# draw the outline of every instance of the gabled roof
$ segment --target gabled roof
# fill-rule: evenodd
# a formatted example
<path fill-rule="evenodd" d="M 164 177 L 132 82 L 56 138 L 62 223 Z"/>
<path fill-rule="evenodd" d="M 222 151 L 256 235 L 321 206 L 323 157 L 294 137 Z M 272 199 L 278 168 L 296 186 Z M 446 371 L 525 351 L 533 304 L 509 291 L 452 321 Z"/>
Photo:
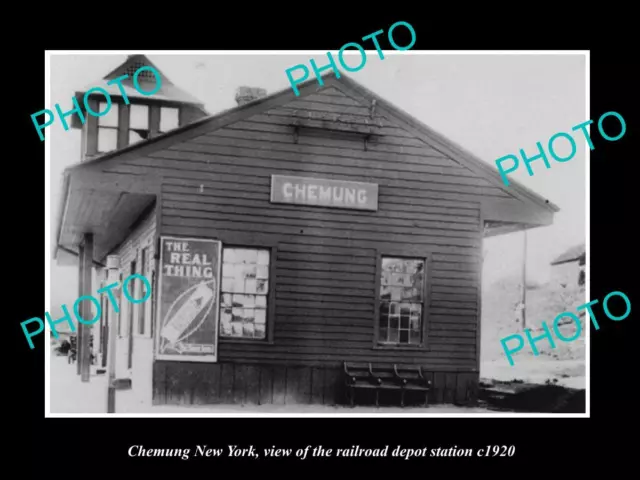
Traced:
<path fill-rule="evenodd" d="M 431 147 L 470 169 L 489 182 L 512 196 L 526 202 L 531 202 L 550 212 L 558 212 L 560 208 L 515 180 L 510 180 L 510 186 L 505 186 L 495 166 L 487 163 L 429 127 L 412 116 L 343 74 L 337 79 L 334 72 L 329 72 L 321 77 L 325 86 L 320 86 L 315 78 L 305 81 L 298 86 L 301 95 L 296 97 L 290 87 L 248 103 L 203 118 L 148 140 L 110 152 L 87 161 L 68 167 L 65 171 L 90 165 L 130 153 L 134 156 L 145 155 L 168 146 L 174 138 L 181 141 L 198 136 L 275 107 L 315 93 L 323 89 L 332 87 L 359 102 L 368 105 L 375 101 L 376 111 L 394 119 Z"/>
<path fill-rule="evenodd" d="M 61 221 L 68 184 L 68 174 L 77 169 L 84 169 L 112 159 L 128 160 L 145 156 L 173 145 L 177 142 L 185 141 L 224 127 L 228 125 L 316 93 L 326 88 L 334 88 L 363 105 L 371 106 L 375 101 L 376 112 L 392 120 L 432 148 L 471 170 L 497 188 L 533 207 L 549 213 L 560 211 L 556 205 L 514 180 L 510 180 L 510 186 L 505 186 L 495 166 L 488 164 L 402 110 L 343 74 L 338 79 L 333 71 L 322 76 L 323 86 L 319 85 L 317 79 L 313 78 L 298 85 L 300 95 L 296 97 L 290 87 L 248 103 L 197 120 L 191 123 L 141 142 L 93 158 L 66 168 L 64 172 L 64 182 L 58 214 L 58 234 L 56 238 L 56 252 L 61 225 Z M 117 69 L 111 74 L 118 74 Z"/>
<path fill-rule="evenodd" d="M 551 262 L 551 266 L 560 264 L 579 260 L 586 255 L 585 248 L 585 244 L 580 244 L 582 245 L 575 246 L 566 251 Z"/>
<path fill-rule="evenodd" d="M 144 55 L 129 55 L 126 61 L 106 75 L 101 79 L 91 83 L 75 95 L 82 95 L 90 89 L 98 86 L 105 89 L 112 96 L 123 96 L 117 84 L 107 85 L 108 81 L 126 74 L 130 77 L 122 81 L 123 89 L 128 98 L 139 98 L 186 103 L 200 107 L 204 110 L 203 103 L 199 100 L 173 84 L 169 78 L 154 64 Z M 161 88 L 152 95 L 143 95 L 134 88 L 133 83 L 133 75 L 141 66 L 149 66 L 161 73 Z M 138 77 L 138 82 L 141 89 L 145 91 L 153 91 L 156 86 L 156 81 L 154 75 L 149 71 L 144 71 Z"/>

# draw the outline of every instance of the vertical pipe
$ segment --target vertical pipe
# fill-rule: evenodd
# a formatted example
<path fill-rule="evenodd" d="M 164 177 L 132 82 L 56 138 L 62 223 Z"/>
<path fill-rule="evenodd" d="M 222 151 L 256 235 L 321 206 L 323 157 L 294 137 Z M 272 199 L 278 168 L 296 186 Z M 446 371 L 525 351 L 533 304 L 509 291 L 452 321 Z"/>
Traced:
<path fill-rule="evenodd" d="M 84 330 L 84 326 L 81 322 L 77 322 L 76 341 L 76 361 L 77 375 L 81 375 L 81 349 L 82 335 Z M 83 283 L 84 277 L 83 273 L 84 265 L 84 245 L 79 245 L 78 263 L 79 268 L 78 271 L 78 297 L 81 297 L 83 294 Z"/>
<path fill-rule="evenodd" d="M 83 296 L 92 296 L 92 279 L 93 257 L 93 233 L 84 233 L 83 272 Z M 91 350 L 90 344 L 92 331 L 91 325 L 83 325 L 82 344 L 80 359 L 81 359 L 81 378 L 82 382 L 90 382 Z M 94 317 L 92 310 L 91 303 L 86 300 L 81 303 L 82 307 L 80 313 L 85 321 Z"/>

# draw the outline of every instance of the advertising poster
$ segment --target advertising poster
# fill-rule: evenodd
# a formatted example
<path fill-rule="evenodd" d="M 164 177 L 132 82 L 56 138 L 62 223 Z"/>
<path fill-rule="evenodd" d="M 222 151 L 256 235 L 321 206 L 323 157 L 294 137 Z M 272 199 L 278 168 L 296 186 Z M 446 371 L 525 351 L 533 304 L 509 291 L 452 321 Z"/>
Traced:
<path fill-rule="evenodd" d="M 219 289 L 221 246 L 219 241 L 213 240 L 173 237 L 161 237 L 159 290 L 158 303 L 158 326 L 156 340 L 156 358 L 175 360 L 213 362 L 217 361 L 218 318 L 219 312 Z"/>

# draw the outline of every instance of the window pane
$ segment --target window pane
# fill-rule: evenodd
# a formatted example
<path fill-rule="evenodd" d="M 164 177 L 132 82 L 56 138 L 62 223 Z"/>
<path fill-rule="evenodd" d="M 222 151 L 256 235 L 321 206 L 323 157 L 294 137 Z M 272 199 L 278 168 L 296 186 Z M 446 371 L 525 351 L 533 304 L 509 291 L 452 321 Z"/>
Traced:
<path fill-rule="evenodd" d="M 117 130 L 109 128 L 99 128 L 98 133 L 98 152 L 108 152 L 117 149 Z"/>
<path fill-rule="evenodd" d="M 388 342 L 388 336 L 387 338 L 388 332 L 386 326 L 385 327 L 380 329 L 379 337 L 379 341 L 382 342 Z"/>
<path fill-rule="evenodd" d="M 258 265 L 257 267 L 256 274 L 256 278 L 259 279 L 267 279 L 269 274 L 269 267 L 266 265 Z"/>
<path fill-rule="evenodd" d="M 399 332 L 398 330 L 394 328 L 390 328 L 389 331 L 389 341 L 393 343 L 399 343 Z"/>
<path fill-rule="evenodd" d="M 257 267 L 254 263 L 253 265 L 247 265 L 243 266 L 242 271 L 243 276 L 248 279 L 255 279 L 257 274 Z"/>
<path fill-rule="evenodd" d="M 265 324 L 261 324 L 257 323 L 255 325 L 255 330 L 254 334 L 256 339 L 265 339 L 266 337 Z"/>
<path fill-rule="evenodd" d="M 236 262 L 238 263 L 257 264 L 257 250 L 239 249 L 236 252 Z"/>
<path fill-rule="evenodd" d="M 223 256 L 223 260 L 224 264 L 235 263 L 235 253 L 234 249 L 224 249 Z"/>
<path fill-rule="evenodd" d="M 167 132 L 174 129 L 179 127 L 179 109 L 175 108 L 162 107 L 160 117 L 160 132 Z"/>
<path fill-rule="evenodd" d="M 234 287 L 234 278 L 227 277 L 223 277 L 222 282 L 222 291 L 232 293 L 234 292 L 233 285 Z"/>
<path fill-rule="evenodd" d="M 256 292 L 259 294 L 267 294 L 268 292 L 268 281 L 266 280 L 257 280 L 256 287 Z"/>
<path fill-rule="evenodd" d="M 256 280 L 254 279 L 247 278 L 245 281 L 245 292 L 249 294 L 254 294 L 258 291 L 257 290 Z"/>
<path fill-rule="evenodd" d="M 131 130 L 129 130 L 129 145 L 133 145 L 134 144 L 142 141 L 146 139 L 141 135 L 135 131 Z"/>
<path fill-rule="evenodd" d="M 410 328 L 413 329 L 419 330 L 421 327 L 421 318 L 419 314 L 412 314 L 411 318 L 410 319 Z"/>
<path fill-rule="evenodd" d="M 244 323 L 243 326 L 243 335 L 244 337 L 253 338 L 254 336 L 254 325 L 251 323 Z"/>
<path fill-rule="evenodd" d="M 241 321 L 232 321 L 231 324 L 232 329 L 231 336 L 235 336 L 240 337 L 242 336 L 242 325 L 243 325 Z"/>
<path fill-rule="evenodd" d="M 118 117 L 119 105 L 112 102 L 111 108 L 106 115 L 101 116 L 97 117 L 98 119 L 98 125 L 103 126 L 107 126 L 118 127 Z M 98 112 L 101 113 L 107 110 L 107 103 L 103 102 L 99 102 L 99 108 Z"/>
<path fill-rule="evenodd" d="M 269 259 L 270 255 L 268 251 L 264 250 L 258 252 L 258 264 L 261 265 L 269 265 Z"/>
<path fill-rule="evenodd" d="M 132 104 L 129 105 L 130 111 L 129 128 L 134 129 L 145 129 L 145 130 L 149 128 L 149 119 L 148 106 L 144 105 L 136 105 Z"/>
<path fill-rule="evenodd" d="M 402 299 L 402 288 L 400 287 L 390 287 L 390 297 L 391 301 L 401 301 Z"/>

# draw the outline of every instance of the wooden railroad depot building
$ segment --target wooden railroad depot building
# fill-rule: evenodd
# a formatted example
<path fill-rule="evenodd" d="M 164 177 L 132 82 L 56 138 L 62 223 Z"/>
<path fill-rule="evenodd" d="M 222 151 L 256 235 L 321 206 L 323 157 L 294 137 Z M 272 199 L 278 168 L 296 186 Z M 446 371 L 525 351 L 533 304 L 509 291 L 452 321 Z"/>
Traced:
<path fill-rule="evenodd" d="M 115 336 L 116 377 L 129 378 L 135 395 L 152 404 L 342 404 L 345 398 L 343 363 L 373 366 L 374 371 L 416 366 L 430 382 L 429 403 L 465 403 L 474 398 L 479 381 L 482 242 L 487 237 L 551 224 L 557 207 L 516 182 L 505 188 L 495 169 L 346 76 L 326 75 L 322 87 L 314 79 L 301 86 L 298 98 L 290 88 L 268 95 L 263 89 L 239 88 L 236 107 L 210 116 L 200 102 L 178 88 L 162 72 L 163 86 L 157 94 L 145 97 L 124 82 L 130 104 L 126 104 L 114 84 L 110 114 L 74 124 L 82 131 L 82 161 L 64 171 L 55 253 L 59 265 L 78 265 L 81 279 L 93 268 L 100 284 L 83 285 L 82 291 L 93 295 L 106 281 L 107 258 L 116 258 L 120 278 L 142 273 L 152 284 L 151 300 L 135 305 L 121 298 L 119 314 L 105 307 L 98 323 L 93 324 L 94 347 L 106 366 L 109 328 Z M 145 56 L 136 55 L 92 86 L 151 64 Z M 100 94 L 90 97 L 94 111 L 104 111 Z M 142 282 L 133 282 L 135 299 L 144 295 Z"/>

